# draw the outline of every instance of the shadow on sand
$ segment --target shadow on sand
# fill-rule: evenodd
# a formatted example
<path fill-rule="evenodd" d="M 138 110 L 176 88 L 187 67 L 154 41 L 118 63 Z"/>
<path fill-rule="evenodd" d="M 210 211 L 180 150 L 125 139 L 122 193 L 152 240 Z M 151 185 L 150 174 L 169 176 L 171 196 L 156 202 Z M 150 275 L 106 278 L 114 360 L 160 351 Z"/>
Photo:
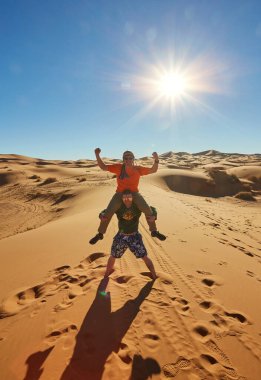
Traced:
<path fill-rule="evenodd" d="M 146 380 L 150 378 L 152 374 L 158 374 L 162 371 L 158 363 L 155 359 L 151 358 L 149 358 L 143 359 L 141 355 L 134 355 L 132 366 L 132 370 L 130 378 L 130 380 Z"/>
<path fill-rule="evenodd" d="M 111 303 L 110 294 L 105 292 L 106 287 L 108 282 L 108 278 L 104 278 L 99 284 L 95 298 L 82 324 L 76 339 L 76 345 L 70 362 L 61 376 L 60 380 L 100 380 L 103 374 L 106 361 L 111 353 L 119 351 L 121 342 L 136 316 L 142 303 L 149 294 L 152 288 L 153 281 L 148 282 L 141 290 L 136 298 L 132 300 L 128 300 L 118 311 L 111 312 Z M 132 367 L 132 373 L 137 372 L 137 365 Z M 145 376 L 140 379 L 146 379 Z M 140 364 L 142 360 L 138 360 Z"/>
<path fill-rule="evenodd" d="M 43 372 L 43 368 L 41 368 L 44 362 L 47 358 L 48 356 L 51 352 L 54 347 L 50 347 L 44 351 L 40 351 L 30 355 L 26 361 L 27 366 L 28 364 L 27 372 L 23 380 L 38 380 Z"/>

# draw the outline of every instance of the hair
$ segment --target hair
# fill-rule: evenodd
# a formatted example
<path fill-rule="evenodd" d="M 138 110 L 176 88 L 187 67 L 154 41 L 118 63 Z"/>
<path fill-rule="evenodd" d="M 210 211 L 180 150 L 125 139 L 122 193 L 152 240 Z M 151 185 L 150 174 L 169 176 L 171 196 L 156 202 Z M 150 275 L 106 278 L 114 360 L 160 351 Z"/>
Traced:
<path fill-rule="evenodd" d="M 132 194 L 132 191 L 128 189 L 125 189 L 122 193 L 122 195 L 128 194 Z"/>
<path fill-rule="evenodd" d="M 126 150 L 128 151 L 123 152 L 122 158 L 123 156 L 123 159 L 125 155 L 129 155 L 133 156 L 134 159 L 134 156 L 133 152 Z"/>
<path fill-rule="evenodd" d="M 125 166 L 125 164 L 123 164 L 121 170 L 119 177 L 120 179 L 129 178 L 129 176 L 126 171 Z"/>
<path fill-rule="evenodd" d="M 125 163 L 123 163 L 119 177 L 120 179 L 129 178 L 129 176 L 126 171 L 125 167 Z M 124 157 L 125 155 L 129 155 L 133 156 L 133 160 L 135 158 L 133 153 L 130 151 L 126 151 L 122 154 L 124 155 L 122 157 L 124 161 Z"/>

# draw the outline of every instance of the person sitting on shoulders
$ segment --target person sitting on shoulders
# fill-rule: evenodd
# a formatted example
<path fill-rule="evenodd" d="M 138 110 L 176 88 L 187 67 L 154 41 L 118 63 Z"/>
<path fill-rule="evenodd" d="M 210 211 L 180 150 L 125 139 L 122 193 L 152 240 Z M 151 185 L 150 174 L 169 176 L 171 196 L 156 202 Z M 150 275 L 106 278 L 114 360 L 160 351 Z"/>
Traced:
<path fill-rule="evenodd" d="M 98 165 L 103 170 L 109 171 L 117 175 L 117 188 L 115 193 L 103 214 L 98 229 L 98 233 L 88 242 L 91 244 L 96 244 L 98 240 L 102 240 L 113 215 L 120 207 L 122 203 L 122 193 L 127 189 L 132 192 L 133 201 L 140 211 L 144 213 L 151 232 L 151 236 L 165 241 L 166 237 L 158 232 L 156 227 L 155 220 L 153 216 L 153 211 L 139 192 L 138 188 L 140 176 L 156 173 L 158 169 L 159 158 L 156 152 L 153 153 L 154 163 L 150 168 L 141 166 L 134 165 L 134 154 L 130 151 L 125 151 L 123 154 L 123 163 L 107 165 L 103 162 L 100 156 L 101 149 L 96 147 L 95 152 Z"/>

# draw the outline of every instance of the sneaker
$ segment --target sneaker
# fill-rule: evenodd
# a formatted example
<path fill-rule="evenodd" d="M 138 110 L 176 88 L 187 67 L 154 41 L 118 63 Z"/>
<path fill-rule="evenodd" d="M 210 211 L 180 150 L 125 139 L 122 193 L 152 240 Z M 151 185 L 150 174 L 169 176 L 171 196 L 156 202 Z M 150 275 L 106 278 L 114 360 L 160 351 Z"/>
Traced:
<path fill-rule="evenodd" d="M 155 237 L 162 241 L 166 240 L 166 236 L 160 233 L 159 231 L 155 230 L 151 232 L 151 236 L 154 237 Z"/>
<path fill-rule="evenodd" d="M 101 233 L 96 234 L 93 238 L 90 239 L 89 243 L 93 245 L 97 243 L 98 241 L 103 239 L 103 234 Z"/>

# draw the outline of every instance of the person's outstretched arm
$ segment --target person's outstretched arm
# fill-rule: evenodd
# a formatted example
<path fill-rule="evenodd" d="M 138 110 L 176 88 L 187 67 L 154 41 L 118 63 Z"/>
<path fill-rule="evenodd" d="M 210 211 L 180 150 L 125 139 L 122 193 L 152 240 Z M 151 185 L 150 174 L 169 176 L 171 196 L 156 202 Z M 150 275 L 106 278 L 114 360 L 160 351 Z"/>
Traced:
<path fill-rule="evenodd" d="M 96 148 L 94 152 L 95 152 L 96 157 L 98 165 L 101 169 L 106 171 L 107 169 L 107 167 L 102 160 L 100 156 L 101 149 L 100 148 Z"/>
<path fill-rule="evenodd" d="M 154 163 L 150 169 L 150 173 L 154 173 L 157 172 L 158 169 L 159 159 L 157 152 L 153 152 L 152 155 L 154 159 Z"/>

